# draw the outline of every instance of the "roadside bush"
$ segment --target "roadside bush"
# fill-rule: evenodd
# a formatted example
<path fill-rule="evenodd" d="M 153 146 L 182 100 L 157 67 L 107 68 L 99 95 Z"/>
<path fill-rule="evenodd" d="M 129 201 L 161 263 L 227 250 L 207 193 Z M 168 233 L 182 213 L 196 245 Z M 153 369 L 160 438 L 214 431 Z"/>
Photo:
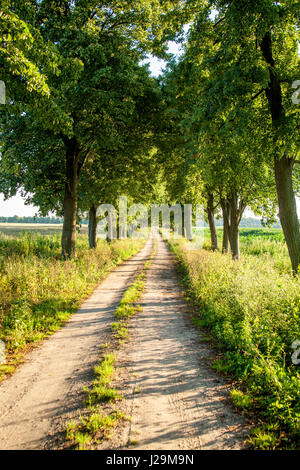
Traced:
<path fill-rule="evenodd" d="M 179 258 L 183 266 L 189 291 L 189 296 L 193 298 L 198 308 L 199 314 L 198 322 L 209 329 L 223 355 L 222 364 L 218 363 L 216 368 L 231 374 L 240 380 L 241 384 L 246 385 L 253 399 L 252 408 L 255 404 L 255 412 L 268 427 L 267 431 L 256 432 L 256 437 L 250 442 L 257 447 L 266 448 L 266 442 L 274 442 L 274 435 L 278 436 L 275 447 L 288 448 L 299 448 L 300 442 L 300 368 L 292 363 L 292 343 L 296 340 L 300 340 L 300 276 L 293 278 L 289 273 L 282 273 L 259 257 L 245 256 L 238 262 L 232 261 L 229 256 L 202 250 L 195 252 L 185 250 L 184 242 L 171 242 L 170 245 Z M 272 432 L 272 439 L 265 436 Z"/>
<path fill-rule="evenodd" d="M 117 240 L 109 244 L 104 241 L 99 241 L 97 249 L 89 250 L 87 244 L 87 237 L 82 235 L 78 237 L 76 258 L 64 262 L 60 257 L 60 242 L 59 235 L 45 236 L 28 233 L 18 238 L 0 235 L 0 339 L 6 343 L 6 348 L 10 354 L 22 349 L 28 343 L 33 342 L 58 329 L 69 316 L 78 306 L 80 301 L 89 295 L 97 284 L 108 272 L 111 268 L 134 254 L 142 247 L 143 241 L 139 240 Z"/>

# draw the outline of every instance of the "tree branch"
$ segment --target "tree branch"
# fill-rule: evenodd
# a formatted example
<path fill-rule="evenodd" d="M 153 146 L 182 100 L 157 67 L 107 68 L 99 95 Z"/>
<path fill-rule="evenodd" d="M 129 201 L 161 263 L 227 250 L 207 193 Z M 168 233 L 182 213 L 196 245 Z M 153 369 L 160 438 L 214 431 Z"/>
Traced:
<path fill-rule="evenodd" d="M 225 20 L 225 16 L 221 18 L 213 25 L 213 29 L 214 28 L 220 24 L 221 22 Z"/>
<path fill-rule="evenodd" d="M 261 90 L 252 97 L 251 98 L 248 102 L 250 102 L 254 100 L 259 96 L 261 95 L 259 94 L 262 94 L 265 90 L 263 87 Z"/>

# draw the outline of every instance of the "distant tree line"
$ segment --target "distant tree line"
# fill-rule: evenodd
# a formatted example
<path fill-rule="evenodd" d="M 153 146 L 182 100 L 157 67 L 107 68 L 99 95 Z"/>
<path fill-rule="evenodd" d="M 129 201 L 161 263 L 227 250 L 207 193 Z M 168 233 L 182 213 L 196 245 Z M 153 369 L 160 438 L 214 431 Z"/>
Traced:
<path fill-rule="evenodd" d="M 0 223 L 17 223 L 24 224 L 28 223 L 32 224 L 36 223 L 37 224 L 63 224 L 63 218 L 53 217 L 42 217 L 36 216 L 26 217 L 22 217 L 15 215 L 16 216 L 6 217 L 0 216 Z M 259 227 L 263 227 L 264 225 L 260 219 L 252 217 L 244 218 L 241 220 L 240 227 L 249 227 L 254 228 Z M 223 226 L 223 218 L 215 218 L 215 225 L 218 227 Z M 81 225 L 87 225 L 89 221 L 86 219 L 82 219 L 80 222 Z M 282 228 L 279 222 L 272 225 L 272 228 Z M 204 226 L 209 226 L 206 222 Z"/>
<path fill-rule="evenodd" d="M 241 228 L 245 227 L 256 228 L 260 228 L 265 227 L 266 224 L 265 224 L 263 220 L 262 220 L 258 218 L 251 217 L 247 218 L 242 218 L 242 219 L 239 225 Z M 217 227 L 222 226 L 223 226 L 223 218 L 219 218 L 221 219 L 215 219 L 215 223 Z M 270 228 L 281 228 L 280 222 L 278 220 L 278 222 L 271 225 Z"/>
<path fill-rule="evenodd" d="M 62 218 L 50 217 L 40 217 L 36 216 L 26 217 L 20 217 L 16 215 L 15 216 L 7 217 L 0 216 L 0 223 L 18 223 L 23 224 L 27 223 L 46 224 L 59 224 L 63 223 L 63 219 Z"/>

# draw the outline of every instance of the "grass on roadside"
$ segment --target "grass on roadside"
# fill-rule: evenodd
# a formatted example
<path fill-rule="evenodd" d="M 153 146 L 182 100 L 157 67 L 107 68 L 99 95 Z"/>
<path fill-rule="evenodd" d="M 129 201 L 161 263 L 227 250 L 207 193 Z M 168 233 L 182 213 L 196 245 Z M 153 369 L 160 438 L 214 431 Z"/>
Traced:
<path fill-rule="evenodd" d="M 60 235 L 46 236 L 39 234 L 26 233 L 18 238 L 0 234 L 0 340 L 5 342 L 7 353 L 7 363 L 0 366 L 0 377 L 7 373 L 12 373 L 29 344 L 37 342 L 60 328 L 69 317 L 78 307 L 81 301 L 90 295 L 96 286 L 114 266 L 127 259 L 140 250 L 145 241 L 139 240 L 117 240 L 109 244 L 104 241 L 99 241 L 97 249 L 89 250 L 87 237 L 82 235 L 78 236 L 77 245 L 77 258 L 65 261 L 60 258 Z"/>
<path fill-rule="evenodd" d="M 242 258 L 249 256 L 258 257 L 270 265 L 271 265 L 281 273 L 291 273 L 291 266 L 287 248 L 282 230 L 280 229 L 252 228 L 240 228 L 240 249 Z M 211 247 L 210 232 L 208 228 L 204 228 L 204 244 L 203 248 L 209 251 Z M 223 231 L 221 228 L 217 228 L 217 232 L 219 244 L 220 250 L 222 246 L 222 235 Z"/>
<path fill-rule="evenodd" d="M 214 363 L 215 370 L 235 378 L 239 384 L 232 392 L 232 399 L 235 406 L 242 410 L 247 410 L 259 424 L 249 439 L 249 443 L 256 449 L 300 449 L 300 368 L 292 361 L 292 345 L 295 340 L 300 340 L 300 277 L 296 278 L 287 273 L 281 273 L 259 257 L 248 256 L 237 262 L 232 261 L 228 256 L 203 250 L 192 252 L 185 249 L 184 242 L 171 241 L 170 246 L 177 255 L 181 263 L 187 295 L 194 303 L 196 314 L 194 322 L 197 326 L 208 330 L 220 352 L 219 358 Z"/>

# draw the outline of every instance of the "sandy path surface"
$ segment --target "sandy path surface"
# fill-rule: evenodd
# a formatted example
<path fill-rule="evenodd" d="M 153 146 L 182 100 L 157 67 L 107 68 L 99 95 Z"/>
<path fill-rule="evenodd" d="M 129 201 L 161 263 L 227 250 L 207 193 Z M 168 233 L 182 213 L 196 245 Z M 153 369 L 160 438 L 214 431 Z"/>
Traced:
<path fill-rule="evenodd" d="M 0 386 L 0 449 L 35 449 L 56 448 L 63 437 L 63 432 L 70 413 L 82 406 L 83 393 L 81 389 L 92 380 L 94 366 L 99 358 L 101 346 L 110 330 L 110 325 L 113 319 L 113 314 L 124 292 L 143 265 L 152 250 L 152 243 L 150 239 L 140 253 L 111 272 L 95 291 L 92 295 L 72 317 L 63 328 L 48 339 L 26 357 L 26 363 L 21 366 L 12 377 L 4 381 Z"/>
<path fill-rule="evenodd" d="M 135 441 L 131 449 L 154 449 L 158 450 L 187 449 L 242 449 L 247 429 L 243 417 L 235 413 L 228 400 L 229 392 L 227 383 L 210 368 L 211 351 L 208 345 L 201 341 L 201 333 L 192 326 L 187 311 L 188 307 L 181 294 L 174 266 L 174 256 L 163 241 L 159 239 L 157 255 L 153 261 L 148 274 L 145 294 L 142 301 L 143 310 L 133 320 L 130 327 L 131 339 L 123 353 L 123 361 L 131 372 L 129 388 L 132 392 L 127 394 L 132 421 L 125 437 L 128 443 Z"/>

